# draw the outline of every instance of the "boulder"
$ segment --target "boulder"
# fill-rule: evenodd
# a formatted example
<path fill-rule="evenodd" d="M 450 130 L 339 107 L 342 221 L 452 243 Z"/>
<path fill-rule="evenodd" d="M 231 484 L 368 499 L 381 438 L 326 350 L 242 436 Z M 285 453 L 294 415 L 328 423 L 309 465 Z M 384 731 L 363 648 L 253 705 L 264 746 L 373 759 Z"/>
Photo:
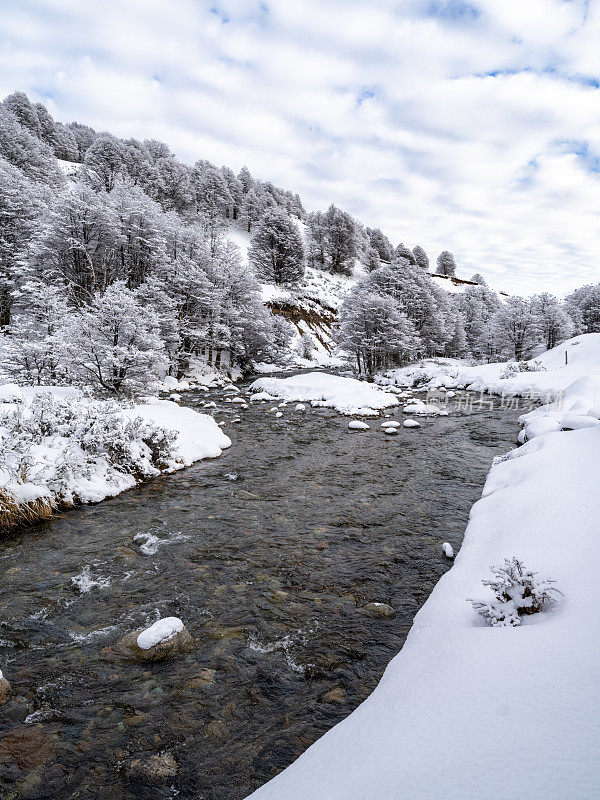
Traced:
<path fill-rule="evenodd" d="M 173 617 L 169 617 L 159 620 L 147 629 L 128 634 L 113 648 L 117 654 L 142 662 L 152 662 L 165 660 L 171 657 L 188 651 L 192 642 L 192 638 L 180 619 Z"/>
<path fill-rule="evenodd" d="M 364 606 L 362 610 L 370 617 L 379 618 L 390 618 L 395 616 L 395 611 L 389 604 L 378 602 L 370 602 Z"/>
<path fill-rule="evenodd" d="M 370 428 L 368 424 L 362 421 L 358 420 L 352 420 L 348 425 L 349 430 L 366 430 Z"/>

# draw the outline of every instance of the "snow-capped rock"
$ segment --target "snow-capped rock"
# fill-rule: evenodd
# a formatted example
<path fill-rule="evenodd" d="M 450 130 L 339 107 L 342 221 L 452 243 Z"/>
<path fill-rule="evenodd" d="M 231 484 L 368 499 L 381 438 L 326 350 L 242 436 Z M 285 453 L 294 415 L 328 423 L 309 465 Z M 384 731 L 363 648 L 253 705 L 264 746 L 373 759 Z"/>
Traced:
<path fill-rule="evenodd" d="M 352 420 L 348 425 L 349 430 L 366 430 L 370 428 L 368 424 L 362 421 L 358 420 Z"/>
<path fill-rule="evenodd" d="M 454 552 L 453 548 L 451 544 L 447 542 L 445 542 L 442 546 L 443 551 L 446 557 L 450 559 L 454 559 Z"/>

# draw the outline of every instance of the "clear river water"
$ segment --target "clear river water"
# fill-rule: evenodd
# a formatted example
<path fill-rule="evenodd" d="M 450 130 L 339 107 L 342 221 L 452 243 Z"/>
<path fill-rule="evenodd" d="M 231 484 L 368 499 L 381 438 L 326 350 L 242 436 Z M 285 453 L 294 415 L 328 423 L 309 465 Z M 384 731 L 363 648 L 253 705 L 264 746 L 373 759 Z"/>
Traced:
<path fill-rule="evenodd" d="M 441 552 L 444 540 L 459 549 L 471 506 L 478 498 L 493 457 L 515 446 L 515 413 L 492 400 L 491 407 L 455 410 L 447 417 L 422 419 L 422 427 L 386 437 L 375 420 L 367 432 L 348 432 L 348 418 L 322 408 L 296 412 L 291 403 L 279 419 L 262 403 L 240 411 L 216 390 L 184 393 L 181 402 L 193 407 L 212 399 L 233 445 L 223 456 L 157 479 L 100 505 L 77 508 L 0 541 L 0 666 L 13 686 L 13 697 L 0 711 L 0 797 L 4 800 L 105 798 L 109 800 L 155 799 L 240 800 L 290 763 L 323 733 L 346 716 L 373 690 L 391 658 L 401 649 L 414 616 L 450 563 Z M 125 634 L 153 622 L 159 616 L 181 616 L 194 640 L 191 651 L 161 663 L 141 664 L 120 660 L 110 647 Z M 372 600 L 391 604 L 397 615 L 389 619 L 371 618 L 360 609 Z M 167 775 L 156 774 L 146 760 L 154 754 L 166 755 Z"/>

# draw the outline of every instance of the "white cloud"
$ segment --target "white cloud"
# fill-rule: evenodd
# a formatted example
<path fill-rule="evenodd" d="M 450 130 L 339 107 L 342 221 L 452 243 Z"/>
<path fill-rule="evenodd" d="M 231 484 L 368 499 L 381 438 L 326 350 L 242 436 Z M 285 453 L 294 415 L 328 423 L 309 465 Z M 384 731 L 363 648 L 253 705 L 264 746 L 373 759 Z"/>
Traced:
<path fill-rule="evenodd" d="M 528 293 L 545 288 L 560 293 L 598 278 L 600 175 L 597 159 L 600 154 L 600 60 L 597 54 L 600 12 L 596 4 L 555 0 L 402 0 L 367 4 L 353 0 L 222 0 L 212 3 L 199 0 L 107 0 L 82 4 L 74 0 L 25 0 L 5 5 L 0 23 L 0 94 L 22 89 L 64 121 L 75 119 L 123 136 L 161 138 L 186 162 L 206 158 L 238 169 L 244 162 L 258 176 L 299 192 L 310 209 L 333 202 L 358 215 L 366 224 L 382 227 L 394 242 L 424 245 L 433 258 L 440 249 L 453 249 L 466 275 L 479 270 L 504 289 Z"/>

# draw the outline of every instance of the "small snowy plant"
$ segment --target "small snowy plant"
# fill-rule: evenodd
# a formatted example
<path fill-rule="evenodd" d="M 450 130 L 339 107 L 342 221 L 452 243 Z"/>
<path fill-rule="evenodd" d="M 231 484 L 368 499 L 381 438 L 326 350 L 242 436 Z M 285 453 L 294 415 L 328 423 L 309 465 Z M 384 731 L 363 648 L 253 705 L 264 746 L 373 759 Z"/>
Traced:
<path fill-rule="evenodd" d="M 532 361 L 509 361 L 499 375 L 499 379 L 504 379 L 514 377 L 516 374 L 526 372 L 542 372 L 547 370 L 540 360 L 536 360 Z"/>
<path fill-rule="evenodd" d="M 538 613 L 555 602 L 560 591 L 553 586 L 554 580 L 537 578 L 537 573 L 525 568 L 524 564 L 515 557 L 505 560 L 503 565 L 490 567 L 494 577 L 490 580 L 482 580 L 483 585 L 491 587 L 496 600 L 488 601 L 468 600 L 480 614 L 486 618 L 491 626 L 498 627 L 519 626 L 523 615 Z"/>

